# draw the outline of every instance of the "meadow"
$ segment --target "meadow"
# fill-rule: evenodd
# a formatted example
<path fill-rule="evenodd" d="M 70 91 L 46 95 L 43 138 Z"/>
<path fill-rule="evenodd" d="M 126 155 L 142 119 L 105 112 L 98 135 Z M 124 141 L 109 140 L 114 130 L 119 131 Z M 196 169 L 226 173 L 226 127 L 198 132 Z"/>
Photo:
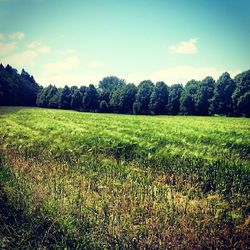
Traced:
<path fill-rule="evenodd" d="M 0 248 L 26 248 L 103 249 L 162 249 L 183 248 L 207 249 L 226 248 L 245 249 L 250 246 L 250 124 L 249 118 L 181 116 L 145 116 L 87 113 L 38 108 L 0 107 L 0 225 Z"/>

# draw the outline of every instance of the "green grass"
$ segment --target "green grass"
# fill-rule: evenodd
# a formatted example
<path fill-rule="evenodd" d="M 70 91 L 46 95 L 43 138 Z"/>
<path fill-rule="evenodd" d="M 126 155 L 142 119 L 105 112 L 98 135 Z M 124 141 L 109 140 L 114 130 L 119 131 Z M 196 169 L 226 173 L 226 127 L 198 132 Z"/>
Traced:
<path fill-rule="evenodd" d="M 21 210 L 25 215 L 26 227 L 21 230 L 22 235 L 18 237 L 0 234 L 4 240 L 3 245 L 13 244 L 36 248 L 97 248 L 245 248 L 249 246 L 250 198 L 250 120 L 245 118 L 169 116 L 138 116 L 107 114 L 82 113 L 70 111 L 46 109 L 2 107 L 0 111 L 0 136 L 1 158 L 0 179 L 4 195 L 13 213 Z M 30 224 L 35 222 L 43 233 L 43 241 L 36 242 L 34 235 L 29 241 Z M 8 223 L 7 216 L 3 216 L 6 228 L 18 226 Z M 44 221 L 49 221 L 49 226 L 44 226 Z"/>

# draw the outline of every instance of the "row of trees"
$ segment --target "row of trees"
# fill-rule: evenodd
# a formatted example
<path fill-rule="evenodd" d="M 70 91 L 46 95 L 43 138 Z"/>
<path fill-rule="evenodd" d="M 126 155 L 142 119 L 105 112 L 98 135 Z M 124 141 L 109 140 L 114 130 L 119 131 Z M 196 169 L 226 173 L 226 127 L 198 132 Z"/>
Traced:
<path fill-rule="evenodd" d="M 32 76 L 24 70 L 22 70 L 21 74 L 18 74 L 17 70 L 8 65 L 5 67 L 0 63 L 0 105 L 17 106 L 36 106 L 36 99 L 40 88 L 38 84 L 37 84 Z"/>
<path fill-rule="evenodd" d="M 71 109 L 80 111 L 126 113 L 130 114 L 175 115 L 179 114 L 190 115 L 211 115 L 215 114 L 231 116 L 250 116 L 250 70 L 237 75 L 233 80 L 228 73 L 223 73 L 216 82 L 212 77 L 207 77 L 201 81 L 191 80 L 184 87 L 180 84 L 176 84 L 169 86 L 163 82 L 158 82 L 154 85 L 152 81 L 148 80 L 143 81 L 137 86 L 131 83 L 127 84 L 125 81 L 114 76 L 106 77 L 101 80 L 97 88 L 91 84 L 87 87 L 83 86 L 79 88 L 75 86 L 71 87 L 57 88 L 51 85 L 42 89 L 38 95 L 37 101 L 37 105 L 41 107 Z"/>
<path fill-rule="evenodd" d="M 231 116 L 245 116 L 250 117 L 250 70 L 243 72 L 232 79 L 228 73 L 223 73 L 216 82 L 212 77 L 207 77 L 201 81 L 192 80 L 186 83 L 184 87 L 180 84 L 176 84 L 169 86 L 163 82 L 158 82 L 154 85 L 152 81 L 148 80 L 143 81 L 137 86 L 131 83 L 127 84 L 124 80 L 114 76 L 106 77 L 102 79 L 96 88 L 92 83 L 88 87 L 82 86 L 79 88 L 75 86 L 71 87 L 58 88 L 52 85 L 44 88 L 38 86 L 33 77 L 23 70 L 20 75 L 9 64 L 5 68 L 0 64 L 0 105 L 23 105 L 65 109 L 71 109 L 80 111 L 109 113 L 109 112 L 129 114 L 175 115 L 179 114 L 190 115 L 211 115 L 215 114 Z"/>

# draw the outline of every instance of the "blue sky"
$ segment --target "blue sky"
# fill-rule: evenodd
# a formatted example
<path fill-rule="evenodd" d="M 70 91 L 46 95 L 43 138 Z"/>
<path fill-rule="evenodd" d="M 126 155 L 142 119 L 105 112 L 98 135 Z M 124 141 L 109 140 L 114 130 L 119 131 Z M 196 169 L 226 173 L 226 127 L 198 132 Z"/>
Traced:
<path fill-rule="evenodd" d="M 245 0 L 119 0 L 33 0 L 0 0 L 0 60 L 5 66 L 8 62 L 19 70 L 23 68 L 32 74 L 39 83 L 43 85 L 54 84 L 58 86 L 69 85 L 86 85 L 90 83 L 98 84 L 99 80 L 105 76 L 115 75 L 137 84 L 144 79 L 150 79 L 155 82 L 162 80 L 170 85 L 174 83 L 184 83 L 193 78 L 199 80 L 209 75 L 217 79 L 222 72 L 227 71 L 233 76 L 238 73 L 250 68 L 250 1 Z"/>

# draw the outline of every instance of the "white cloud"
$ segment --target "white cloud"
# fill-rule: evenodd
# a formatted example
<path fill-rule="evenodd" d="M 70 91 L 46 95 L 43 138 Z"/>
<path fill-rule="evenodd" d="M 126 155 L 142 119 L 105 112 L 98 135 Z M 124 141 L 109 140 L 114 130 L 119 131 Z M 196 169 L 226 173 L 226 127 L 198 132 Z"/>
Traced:
<path fill-rule="evenodd" d="M 69 49 L 65 50 L 57 50 L 56 53 L 60 55 L 71 55 L 75 54 L 75 50 Z"/>
<path fill-rule="evenodd" d="M 62 74 L 62 72 L 74 69 L 75 68 L 80 64 L 80 62 L 77 56 L 74 55 L 66 58 L 60 61 L 57 61 L 52 63 L 48 63 L 44 65 L 44 71 L 49 75 Z"/>
<path fill-rule="evenodd" d="M 183 41 L 179 43 L 169 46 L 169 48 L 170 52 L 180 54 L 196 54 L 198 51 L 197 44 L 198 38 L 190 38 L 189 40 L 185 41 Z"/>
<path fill-rule="evenodd" d="M 3 33 L 0 33 L 0 40 L 4 40 L 5 36 Z"/>
<path fill-rule="evenodd" d="M 100 61 L 96 60 L 92 61 L 91 60 L 88 64 L 88 67 L 90 68 L 97 69 L 95 68 L 100 68 L 104 67 L 104 63 Z"/>
<path fill-rule="evenodd" d="M 24 38 L 25 34 L 22 32 L 14 32 L 16 33 L 12 33 L 7 36 L 12 40 L 22 40 Z"/>
<path fill-rule="evenodd" d="M 40 54 L 50 54 L 51 50 L 51 48 L 47 46 L 42 46 L 42 43 L 41 43 L 37 41 L 35 41 L 31 42 L 28 46 L 28 48 L 36 51 Z"/>
<path fill-rule="evenodd" d="M 30 49 L 35 49 L 41 46 L 41 43 L 37 41 L 34 41 L 32 42 L 28 45 L 29 50 Z"/>
<path fill-rule="evenodd" d="M 51 52 L 51 48 L 46 46 L 39 46 L 42 45 L 38 42 L 33 42 L 27 46 L 29 49 L 16 53 L 8 55 L 8 56 L 2 59 L 3 63 L 10 64 L 17 67 L 20 66 L 24 66 L 34 64 L 36 59 L 41 55 L 44 54 L 48 54 Z M 6 53 L 15 48 L 16 48 L 16 44 L 17 43 L 13 42 L 12 43 L 4 44 L 0 43 L 0 54 L 2 53 Z"/>
<path fill-rule="evenodd" d="M 16 44 L 15 42 L 5 43 L 1 43 L 0 41 L 0 54 L 5 54 L 12 50 L 16 48 Z"/>
<path fill-rule="evenodd" d="M 38 53 L 34 51 L 30 50 L 27 50 L 22 52 L 16 53 L 7 57 L 2 60 L 4 64 L 10 64 L 14 66 L 19 66 L 28 65 L 32 64 L 38 55 Z"/>
<path fill-rule="evenodd" d="M 28 48 L 36 51 L 41 54 L 49 54 L 51 52 L 51 48 L 47 46 L 42 46 L 42 43 L 37 41 L 35 41 L 31 42 L 28 46 Z"/>
<path fill-rule="evenodd" d="M 141 72 L 128 74 L 120 72 L 102 72 L 90 71 L 86 73 L 81 73 L 73 72 L 71 71 L 77 67 L 71 62 L 75 61 L 66 59 L 62 62 L 58 62 L 53 64 L 47 64 L 44 71 L 44 74 L 36 77 L 39 83 L 44 85 L 53 84 L 59 87 L 62 87 L 66 84 L 79 86 L 83 85 L 87 85 L 91 83 L 97 85 L 102 78 L 111 75 L 115 75 L 120 78 L 124 79 L 129 83 L 133 83 L 137 85 L 142 81 L 149 79 L 155 83 L 159 81 L 163 81 L 170 85 L 177 83 L 185 84 L 190 80 L 194 79 L 197 80 L 203 80 L 206 76 L 210 76 L 217 80 L 222 73 L 226 71 L 226 70 L 214 68 L 215 67 L 203 67 L 181 66 L 172 67 L 167 69 L 156 71 L 148 75 Z M 243 70 L 233 70 L 229 72 L 232 78 Z"/>
<path fill-rule="evenodd" d="M 227 70 L 218 69 L 214 67 L 197 67 L 187 66 L 183 65 L 185 66 L 178 66 L 156 71 L 150 74 L 148 78 L 155 82 L 160 81 L 165 81 L 166 83 L 170 85 L 176 83 L 182 83 L 184 84 L 193 79 L 197 80 L 201 80 L 205 78 L 206 76 L 210 76 L 217 80 L 222 73 L 226 71 Z M 233 77 L 242 71 L 237 69 L 235 70 L 230 71 L 232 77 Z"/>
<path fill-rule="evenodd" d="M 71 86 L 74 85 L 78 86 L 87 85 L 90 83 L 98 83 L 101 78 L 98 78 L 101 76 L 95 75 L 77 74 L 69 72 L 60 72 L 62 73 L 52 74 L 47 74 L 41 75 L 36 77 L 38 83 L 43 84 L 41 85 L 46 86 L 50 84 L 54 84 L 58 87 L 62 87 L 66 85 L 67 84 Z"/>
<path fill-rule="evenodd" d="M 38 53 L 45 54 L 49 54 L 51 52 L 51 48 L 47 46 L 41 46 L 43 47 L 39 47 L 37 50 Z"/>

